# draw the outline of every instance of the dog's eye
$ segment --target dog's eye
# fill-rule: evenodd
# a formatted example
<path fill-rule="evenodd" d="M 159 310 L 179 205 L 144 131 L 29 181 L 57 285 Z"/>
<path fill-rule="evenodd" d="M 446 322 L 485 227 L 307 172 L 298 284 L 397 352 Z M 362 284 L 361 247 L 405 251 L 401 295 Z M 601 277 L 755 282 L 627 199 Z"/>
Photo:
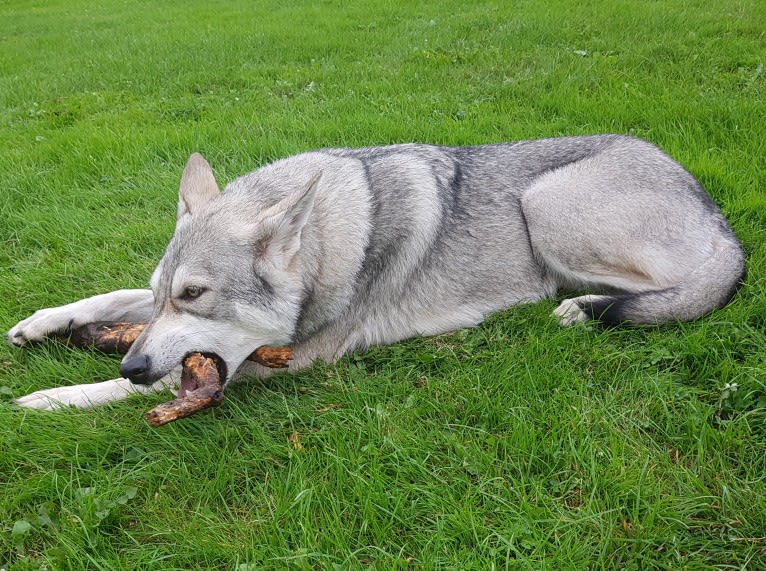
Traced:
<path fill-rule="evenodd" d="M 183 298 L 186 299 L 195 299 L 199 297 L 203 292 L 203 288 L 196 286 L 188 286 L 184 289 Z"/>

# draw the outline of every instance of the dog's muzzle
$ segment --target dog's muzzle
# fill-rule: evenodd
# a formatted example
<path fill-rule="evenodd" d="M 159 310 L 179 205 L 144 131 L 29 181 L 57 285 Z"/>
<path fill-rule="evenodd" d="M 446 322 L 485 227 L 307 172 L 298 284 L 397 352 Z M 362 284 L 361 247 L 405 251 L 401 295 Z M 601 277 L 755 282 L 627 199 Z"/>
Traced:
<path fill-rule="evenodd" d="M 149 357 L 143 354 L 125 356 L 120 367 L 120 373 L 122 377 L 129 379 L 133 383 L 146 385 L 151 384 L 155 381 L 150 374 L 150 361 Z"/>

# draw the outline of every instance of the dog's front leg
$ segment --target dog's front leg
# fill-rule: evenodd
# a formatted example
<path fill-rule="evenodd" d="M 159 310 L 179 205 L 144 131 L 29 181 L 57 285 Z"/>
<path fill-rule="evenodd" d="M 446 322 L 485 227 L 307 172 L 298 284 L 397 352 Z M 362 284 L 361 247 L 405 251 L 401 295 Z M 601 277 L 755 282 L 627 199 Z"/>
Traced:
<path fill-rule="evenodd" d="M 180 382 L 180 367 L 168 375 L 151 385 L 140 385 L 131 383 L 128 379 L 120 378 L 101 382 L 60 387 L 37 391 L 20 398 L 14 402 L 18 405 L 24 407 L 50 411 L 71 406 L 79 408 L 89 408 L 124 399 L 133 394 L 146 394 L 160 392 L 166 388 L 172 391 Z"/>
<path fill-rule="evenodd" d="M 7 334 L 8 341 L 14 345 L 21 346 L 30 341 L 42 341 L 47 335 L 64 332 L 70 328 L 97 321 L 121 321 L 144 322 L 150 319 L 154 300 L 152 291 L 147 289 L 133 289 L 129 290 L 118 290 L 110 293 L 98 295 L 59 307 L 38 310 L 34 314 L 15 325 Z"/>

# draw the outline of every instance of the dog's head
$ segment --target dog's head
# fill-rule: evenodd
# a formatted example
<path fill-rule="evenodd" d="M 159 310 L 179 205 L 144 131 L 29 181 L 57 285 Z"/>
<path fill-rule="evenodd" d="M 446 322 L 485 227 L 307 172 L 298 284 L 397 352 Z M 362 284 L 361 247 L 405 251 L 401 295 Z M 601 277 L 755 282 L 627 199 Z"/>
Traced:
<path fill-rule="evenodd" d="M 181 180 L 175 233 L 151 279 L 155 307 L 151 321 L 123 359 L 120 373 L 135 383 L 151 384 L 180 365 L 186 354 L 197 351 L 217 354 L 225 365 L 227 382 L 251 352 L 261 345 L 287 345 L 292 339 L 305 290 L 300 250 L 321 173 L 306 176 L 304 181 L 286 180 L 277 195 L 276 202 L 248 200 L 247 193 L 220 193 L 209 165 L 201 155 L 193 154 L 187 163 Z M 266 206 L 253 208 L 252 202 Z"/>

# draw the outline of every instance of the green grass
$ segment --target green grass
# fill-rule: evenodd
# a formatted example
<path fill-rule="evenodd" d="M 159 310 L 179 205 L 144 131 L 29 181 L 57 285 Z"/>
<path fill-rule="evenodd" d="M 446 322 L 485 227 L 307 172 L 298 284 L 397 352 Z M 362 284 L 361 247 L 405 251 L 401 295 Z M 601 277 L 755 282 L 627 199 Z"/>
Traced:
<path fill-rule="evenodd" d="M 120 287 L 143 287 L 173 228 L 178 177 L 189 152 L 202 151 L 222 183 L 272 159 L 315 147 L 372 145 L 409 141 L 464 145 L 582 133 L 625 132 L 649 139 L 673 155 L 700 179 L 731 221 L 748 254 L 748 280 L 728 307 L 694 323 L 658 328 L 608 329 L 590 325 L 560 329 L 549 316 L 556 300 L 503 312 L 476 329 L 379 348 L 304 373 L 233 387 L 222 407 L 160 429 L 149 429 L 142 413 L 168 397 L 133 398 L 101 409 L 48 414 L 18 409 L 9 401 L 36 389 L 114 377 L 118 359 L 53 345 L 26 350 L 0 349 L 0 569 L 503 569 L 766 569 L 766 147 L 765 4 L 757 0 L 721 1 L 538 2 L 264 1 L 251 2 L 7 1 L 0 4 L 0 328 L 5 330 L 34 310 Z"/>

